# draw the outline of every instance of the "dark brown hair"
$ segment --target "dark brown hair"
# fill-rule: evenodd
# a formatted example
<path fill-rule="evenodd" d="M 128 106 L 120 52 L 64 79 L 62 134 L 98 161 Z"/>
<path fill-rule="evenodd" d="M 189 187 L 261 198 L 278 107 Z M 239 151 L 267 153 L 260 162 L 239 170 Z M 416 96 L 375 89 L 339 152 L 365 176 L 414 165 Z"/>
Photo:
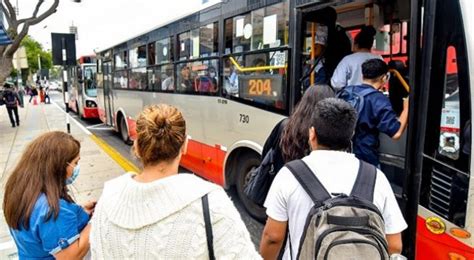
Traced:
<path fill-rule="evenodd" d="M 182 147 L 186 139 L 186 123 L 180 111 L 175 107 L 163 104 L 146 107 L 139 116 L 137 122 L 137 138 L 133 149 L 136 156 L 142 160 L 144 166 L 151 165 L 155 165 L 159 162 L 173 160 L 179 155 L 181 147 Z"/>
<path fill-rule="evenodd" d="M 69 202 L 73 202 L 72 198 L 68 195 L 68 190 L 66 185 L 67 165 L 79 155 L 80 149 L 80 143 L 70 135 L 59 131 L 53 131 L 40 136 L 30 143 L 24 152 L 20 160 L 10 175 L 6 184 L 3 204 L 4 216 L 9 227 L 17 230 L 22 228 L 29 229 L 29 221 L 36 202 L 41 193 L 45 194 L 49 207 L 49 211 L 47 215 L 47 219 L 52 217 L 57 218 L 59 213 L 59 200 L 63 199 Z"/>
<path fill-rule="evenodd" d="M 325 98 L 334 97 L 334 91 L 329 85 L 313 85 L 307 89 L 300 102 L 299 102 L 284 128 L 280 142 L 280 147 L 282 152 L 282 156 L 285 162 L 288 162 L 296 159 L 300 159 L 306 155 L 309 150 L 308 139 L 309 138 L 308 131 L 311 125 L 311 117 L 317 103 Z"/>

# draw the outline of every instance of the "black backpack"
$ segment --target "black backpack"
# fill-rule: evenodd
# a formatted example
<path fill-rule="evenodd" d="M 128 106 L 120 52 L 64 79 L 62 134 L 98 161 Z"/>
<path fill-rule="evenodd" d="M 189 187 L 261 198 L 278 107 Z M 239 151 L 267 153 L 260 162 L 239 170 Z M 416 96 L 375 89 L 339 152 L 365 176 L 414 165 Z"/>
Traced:
<path fill-rule="evenodd" d="M 284 163 L 279 145 L 281 135 L 288 119 L 284 119 L 278 123 L 272 131 L 265 144 L 262 155 L 263 158 L 259 166 L 251 171 L 248 183 L 245 187 L 244 192 L 249 199 L 259 206 L 263 206 L 265 200 L 276 173 L 283 167 Z"/>
<path fill-rule="evenodd" d="M 376 167 L 365 162 L 361 161 L 357 177 L 350 195 L 340 194 L 333 198 L 328 192 L 308 166 L 301 160 L 296 160 L 285 164 L 315 204 L 308 214 L 302 236 L 300 241 L 297 259 L 323 259 L 328 260 L 351 259 L 389 259 L 388 247 L 385 237 L 383 217 L 378 209 L 373 203 L 374 190 L 377 173 Z M 290 256 L 292 254 L 290 245 Z"/>
<path fill-rule="evenodd" d="M 5 103 L 7 107 L 15 107 L 17 105 L 17 101 L 15 96 L 13 92 L 9 91 L 5 93 L 4 96 Z"/>

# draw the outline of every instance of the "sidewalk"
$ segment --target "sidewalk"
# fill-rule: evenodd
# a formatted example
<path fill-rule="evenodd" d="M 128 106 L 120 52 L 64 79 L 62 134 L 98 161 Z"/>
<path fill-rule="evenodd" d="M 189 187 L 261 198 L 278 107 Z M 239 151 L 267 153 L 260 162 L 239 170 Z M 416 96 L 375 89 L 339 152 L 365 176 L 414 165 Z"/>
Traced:
<path fill-rule="evenodd" d="M 0 172 L 1 188 L 0 193 L 1 203 L 3 200 L 4 186 L 8 178 L 10 172 L 15 166 L 23 151 L 29 143 L 38 136 L 46 132 L 55 130 L 66 131 L 66 115 L 56 104 L 40 104 L 35 106 L 28 103 L 25 95 L 25 108 L 19 108 L 20 126 L 12 129 L 5 106 L 0 106 Z M 109 155 L 105 153 L 93 138 L 96 138 L 84 128 L 77 125 L 72 118 L 70 120 L 71 134 L 81 142 L 81 158 L 80 162 L 81 168 L 81 172 L 76 181 L 70 189 L 74 199 L 79 204 L 92 199 L 99 199 L 102 190 L 104 182 L 122 174 L 126 171 L 116 163 Z M 2 209 L 0 216 L 0 259 L 17 259 L 16 249 L 11 237 L 7 226 L 5 222 Z"/>

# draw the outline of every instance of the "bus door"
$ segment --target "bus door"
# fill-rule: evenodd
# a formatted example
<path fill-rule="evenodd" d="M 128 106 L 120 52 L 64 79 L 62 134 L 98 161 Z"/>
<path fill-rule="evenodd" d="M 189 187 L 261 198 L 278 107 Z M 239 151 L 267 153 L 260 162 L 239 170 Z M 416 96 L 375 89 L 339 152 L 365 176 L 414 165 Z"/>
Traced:
<path fill-rule="evenodd" d="M 470 70 L 473 66 L 472 61 L 472 37 L 466 25 L 472 25 L 467 9 L 461 8 L 459 1 L 440 0 L 438 1 L 425 1 L 424 12 L 420 74 L 416 75 L 418 86 L 414 90 L 410 104 L 414 110 L 410 114 L 409 148 L 407 152 L 408 167 L 410 176 L 407 188 L 409 190 L 407 202 L 419 204 L 416 216 L 406 216 L 409 226 L 406 241 L 416 241 L 416 259 L 474 259 L 474 242 L 471 235 L 474 230 L 473 183 L 470 179 L 471 153 L 471 97 Z M 474 7 L 470 1 L 462 1 L 466 5 Z M 407 255 L 414 257 L 414 249 Z M 471 44 L 467 44 L 466 39 L 470 40 Z"/>
<path fill-rule="evenodd" d="M 75 92 L 76 97 L 77 107 L 78 111 L 76 112 L 80 115 L 82 115 L 85 101 L 84 100 L 84 86 L 83 88 L 84 80 L 84 69 L 82 65 L 78 65 L 76 69 L 76 77 L 74 81 L 75 82 L 76 94 Z"/>
<path fill-rule="evenodd" d="M 297 36 L 300 48 L 294 48 L 299 51 L 293 55 L 295 59 L 293 63 L 294 67 L 298 67 L 302 69 L 295 69 L 296 79 L 295 93 L 296 103 L 306 88 L 314 84 L 329 83 L 332 71 L 337 65 L 338 61 L 348 54 L 347 48 L 330 46 L 335 42 L 324 38 L 328 33 L 328 29 L 325 23 L 329 14 L 325 4 L 314 4 L 297 10 L 297 27 L 300 32 Z M 370 24 L 377 28 L 377 34 L 372 52 L 381 55 L 399 73 L 401 78 L 405 75 L 407 55 L 406 41 L 405 37 L 408 31 L 407 22 L 400 22 L 409 19 L 409 6 L 399 3 L 398 13 L 391 16 L 398 21 L 387 25 L 389 19 L 385 19 L 391 9 L 382 5 L 372 4 L 368 5 L 365 1 L 331 6 L 337 11 L 337 33 L 332 32 L 332 36 L 342 40 L 341 32 L 346 35 L 349 40 L 353 39 L 363 25 Z M 406 135 L 405 133 L 399 141 L 393 141 L 390 137 L 380 134 L 380 153 L 381 167 L 390 182 L 402 209 L 404 211 L 403 194 L 403 188 L 405 177 L 405 165 Z M 395 76 L 391 80 L 394 86 L 391 92 L 395 92 L 395 94 L 390 93 L 390 98 L 397 96 L 396 90 L 403 87 Z M 400 96 L 397 101 L 401 101 L 403 97 Z M 326 59 L 319 59 L 322 55 Z"/>
<path fill-rule="evenodd" d="M 381 55 L 387 63 L 390 69 L 391 75 L 390 79 L 384 91 L 391 103 L 393 109 L 399 117 L 403 110 L 403 98 L 408 97 L 410 91 L 408 69 L 407 63 L 408 59 L 407 37 L 408 33 L 408 22 L 399 19 L 409 19 L 405 16 L 398 17 L 397 22 L 393 22 L 379 27 L 375 39 L 374 47 L 372 52 Z M 402 135 L 400 139 L 394 140 L 390 137 L 382 133 L 379 136 L 379 156 L 382 170 L 387 177 L 396 196 L 403 213 L 405 210 L 405 204 L 403 190 L 406 178 L 405 161 L 407 142 L 407 130 Z M 403 13 L 409 13 L 406 9 Z"/>
<path fill-rule="evenodd" d="M 323 5 L 319 3 L 315 3 L 308 6 L 296 7 L 296 14 L 294 18 L 296 31 L 293 37 L 293 45 L 294 45 L 292 57 L 293 58 L 292 67 L 292 81 L 294 85 L 292 88 L 293 95 L 292 102 L 293 107 L 298 103 L 305 90 L 312 85 L 317 84 L 328 84 L 330 80 L 330 74 L 324 69 L 329 65 L 323 57 L 326 53 L 328 41 L 328 26 L 324 25 L 329 13 L 323 8 L 329 5 Z"/>
<path fill-rule="evenodd" d="M 112 106 L 113 106 L 113 102 L 111 102 L 112 94 L 112 62 L 110 61 L 105 61 L 103 64 L 103 69 L 104 79 L 103 83 L 104 89 L 103 91 L 104 95 L 103 100 L 103 105 L 104 111 L 106 118 L 106 124 L 109 125 L 113 125 L 113 114 L 112 114 L 114 110 Z"/>

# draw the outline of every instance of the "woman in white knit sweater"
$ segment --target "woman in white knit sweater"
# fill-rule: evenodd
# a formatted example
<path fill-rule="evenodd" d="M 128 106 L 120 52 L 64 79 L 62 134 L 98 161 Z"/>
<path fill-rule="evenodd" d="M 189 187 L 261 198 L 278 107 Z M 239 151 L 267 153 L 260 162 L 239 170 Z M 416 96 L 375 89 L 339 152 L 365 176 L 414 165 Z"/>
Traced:
<path fill-rule="evenodd" d="M 186 126 L 182 115 L 176 108 L 166 105 L 157 105 L 146 108 L 137 119 L 137 139 L 134 144 L 134 152 L 144 165 L 143 171 L 136 175 L 128 173 L 105 184 L 103 193 L 96 207 L 92 222 L 91 239 L 92 259 L 210 259 L 209 251 L 213 251 L 216 259 L 261 259 L 251 241 L 248 232 L 237 211 L 222 188 L 190 174 L 178 174 L 179 162 L 187 147 Z M 207 194 L 213 237 L 212 248 L 208 249 L 202 197 Z"/>

